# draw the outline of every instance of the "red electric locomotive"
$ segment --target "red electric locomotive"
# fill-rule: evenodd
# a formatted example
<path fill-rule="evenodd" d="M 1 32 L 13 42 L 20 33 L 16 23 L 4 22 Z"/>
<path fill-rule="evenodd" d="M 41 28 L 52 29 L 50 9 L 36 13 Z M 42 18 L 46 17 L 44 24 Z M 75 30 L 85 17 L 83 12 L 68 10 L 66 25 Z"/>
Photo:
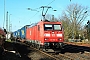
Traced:
<path fill-rule="evenodd" d="M 32 45 L 39 48 L 48 49 L 53 49 L 62 48 L 64 39 L 64 35 L 61 22 L 52 22 L 45 20 L 46 21 L 41 21 L 37 23 L 33 24 L 28 28 L 27 27 L 26 34 L 26 39 L 29 41 L 31 41 L 29 42 L 33 44 Z"/>

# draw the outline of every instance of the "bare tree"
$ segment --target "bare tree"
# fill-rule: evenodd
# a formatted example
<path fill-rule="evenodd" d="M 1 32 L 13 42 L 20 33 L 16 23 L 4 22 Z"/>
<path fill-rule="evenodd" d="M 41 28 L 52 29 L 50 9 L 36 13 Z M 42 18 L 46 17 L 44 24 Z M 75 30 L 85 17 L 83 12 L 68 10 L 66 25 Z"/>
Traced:
<path fill-rule="evenodd" d="M 71 37 L 72 36 L 74 38 L 78 38 L 79 34 L 83 33 L 79 31 L 83 30 L 82 29 L 82 23 L 88 16 L 88 8 L 78 4 L 72 4 L 68 6 L 67 7 L 67 8 L 63 13 L 61 17 L 59 17 L 59 20 L 62 21 L 64 28 L 65 36 Z"/>

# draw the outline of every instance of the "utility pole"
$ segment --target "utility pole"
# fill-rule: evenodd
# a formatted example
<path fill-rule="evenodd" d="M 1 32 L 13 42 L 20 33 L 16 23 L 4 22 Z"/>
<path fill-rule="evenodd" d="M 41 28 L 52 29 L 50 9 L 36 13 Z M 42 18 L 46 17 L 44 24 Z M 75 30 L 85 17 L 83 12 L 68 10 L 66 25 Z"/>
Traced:
<path fill-rule="evenodd" d="M 12 14 L 10 14 L 9 17 L 9 33 L 10 31 L 11 26 L 10 17 Z"/>
<path fill-rule="evenodd" d="M 4 16 L 3 27 L 4 29 L 5 19 L 5 0 L 4 1 Z"/>
<path fill-rule="evenodd" d="M 11 29 L 10 30 L 12 33 L 12 22 L 10 25 Z"/>
<path fill-rule="evenodd" d="M 6 19 L 6 24 L 7 36 L 7 40 L 8 38 L 8 12 L 7 10 Z"/>

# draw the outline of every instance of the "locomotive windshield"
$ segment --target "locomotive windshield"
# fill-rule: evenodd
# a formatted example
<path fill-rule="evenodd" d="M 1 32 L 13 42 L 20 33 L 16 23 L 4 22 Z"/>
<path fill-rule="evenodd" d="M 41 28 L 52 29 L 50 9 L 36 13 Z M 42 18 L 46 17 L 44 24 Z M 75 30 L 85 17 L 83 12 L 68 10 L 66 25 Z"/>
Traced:
<path fill-rule="evenodd" d="M 45 30 L 53 30 L 52 24 L 45 24 L 44 29 Z"/>
<path fill-rule="evenodd" d="M 44 30 L 61 30 L 61 25 L 59 24 L 45 24 L 44 26 Z"/>
<path fill-rule="evenodd" d="M 54 25 L 54 30 L 61 30 L 61 26 L 59 25 Z"/>

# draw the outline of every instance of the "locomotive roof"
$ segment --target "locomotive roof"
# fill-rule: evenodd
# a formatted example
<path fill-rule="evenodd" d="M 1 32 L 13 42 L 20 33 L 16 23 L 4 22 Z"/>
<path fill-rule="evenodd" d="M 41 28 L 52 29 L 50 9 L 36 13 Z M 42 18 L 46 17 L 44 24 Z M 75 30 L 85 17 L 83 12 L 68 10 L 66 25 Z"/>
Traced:
<path fill-rule="evenodd" d="M 39 23 L 33 23 L 28 27 L 32 27 L 38 24 Z"/>
<path fill-rule="evenodd" d="M 29 26 L 31 25 L 26 25 L 23 27 Z"/>

